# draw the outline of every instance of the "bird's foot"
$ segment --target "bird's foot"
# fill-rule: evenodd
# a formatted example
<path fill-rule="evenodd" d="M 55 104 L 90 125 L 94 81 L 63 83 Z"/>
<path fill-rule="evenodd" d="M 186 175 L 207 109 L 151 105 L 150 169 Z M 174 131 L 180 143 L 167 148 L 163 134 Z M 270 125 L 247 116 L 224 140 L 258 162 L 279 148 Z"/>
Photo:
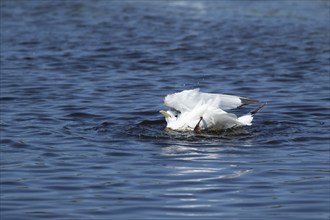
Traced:
<path fill-rule="evenodd" d="M 200 118 L 200 119 L 196 125 L 194 129 L 194 133 L 199 134 L 201 133 L 201 129 L 199 125 L 200 125 L 200 123 L 203 119 L 202 115 Z"/>

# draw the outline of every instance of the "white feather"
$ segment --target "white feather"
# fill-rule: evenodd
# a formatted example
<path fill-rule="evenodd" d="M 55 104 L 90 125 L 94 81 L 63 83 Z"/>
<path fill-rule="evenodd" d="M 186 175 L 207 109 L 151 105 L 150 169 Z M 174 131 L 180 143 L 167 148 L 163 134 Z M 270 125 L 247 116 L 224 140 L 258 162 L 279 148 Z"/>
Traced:
<path fill-rule="evenodd" d="M 243 125 L 251 126 L 252 125 L 253 115 L 249 114 L 245 115 L 244 115 L 238 118 L 237 120 Z"/>
<path fill-rule="evenodd" d="M 198 88 L 191 90 L 185 90 L 181 92 L 167 95 L 164 100 L 165 105 L 171 108 L 175 109 L 179 111 L 190 111 L 198 105 L 208 103 L 212 106 L 223 110 L 227 110 L 236 108 L 244 104 L 242 100 L 250 100 L 248 99 L 236 96 L 220 94 L 202 93 Z M 249 101 L 255 101 L 254 99 Z"/>
<path fill-rule="evenodd" d="M 166 117 L 167 124 L 167 128 L 180 131 L 193 130 L 200 120 L 199 126 L 201 130 L 211 129 L 214 130 L 221 130 L 239 126 L 252 125 L 253 114 L 249 113 L 238 118 L 235 114 L 227 113 L 225 110 L 236 108 L 244 104 L 256 103 L 258 101 L 244 98 L 237 96 L 219 94 L 203 93 L 198 89 L 194 89 L 192 90 L 187 90 L 177 93 L 167 95 L 164 100 L 165 105 L 174 110 L 167 111 L 169 117 Z M 200 121 L 201 116 L 202 120 Z"/>

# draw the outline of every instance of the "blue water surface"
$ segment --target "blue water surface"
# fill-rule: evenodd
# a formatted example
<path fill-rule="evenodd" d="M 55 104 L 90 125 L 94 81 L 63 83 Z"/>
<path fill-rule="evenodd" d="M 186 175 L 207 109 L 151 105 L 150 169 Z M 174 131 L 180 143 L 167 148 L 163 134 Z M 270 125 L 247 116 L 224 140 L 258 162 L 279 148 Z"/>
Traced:
<path fill-rule="evenodd" d="M 146 1 L 2 0 L 1 5 L 1 119 L 1 220 L 32 219 L 236 219 L 278 219 L 321 220 L 329 219 L 330 143 L 330 89 L 329 2 L 325 0 L 241 1 Z M 204 92 L 225 93 L 257 99 L 268 105 L 256 115 L 252 127 L 216 134 L 201 134 L 170 132 L 164 130 L 166 124 L 159 110 L 164 109 L 163 99 L 166 94 L 199 87 Z M 234 112 L 241 115 L 258 106 L 245 106 Z"/>

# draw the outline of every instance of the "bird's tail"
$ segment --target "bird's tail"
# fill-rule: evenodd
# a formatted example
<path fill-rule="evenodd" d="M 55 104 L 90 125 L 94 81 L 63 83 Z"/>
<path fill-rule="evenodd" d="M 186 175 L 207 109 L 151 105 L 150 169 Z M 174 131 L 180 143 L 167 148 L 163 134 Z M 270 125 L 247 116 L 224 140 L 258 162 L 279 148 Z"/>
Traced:
<path fill-rule="evenodd" d="M 245 115 L 242 116 L 237 119 L 241 124 L 241 125 L 245 125 L 249 126 L 252 125 L 253 115 L 252 116 L 249 112 L 249 114 Z"/>
<path fill-rule="evenodd" d="M 237 119 L 242 125 L 246 125 L 248 126 L 252 125 L 253 116 L 263 108 L 266 104 L 267 103 L 260 105 L 258 108 L 245 115 L 242 116 Z"/>

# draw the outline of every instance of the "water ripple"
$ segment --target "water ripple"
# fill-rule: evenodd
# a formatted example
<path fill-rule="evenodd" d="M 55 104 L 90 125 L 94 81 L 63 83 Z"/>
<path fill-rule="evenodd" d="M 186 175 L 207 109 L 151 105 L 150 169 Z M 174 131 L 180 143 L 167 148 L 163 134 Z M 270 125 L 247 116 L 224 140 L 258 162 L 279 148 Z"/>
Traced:
<path fill-rule="evenodd" d="M 243 216 L 250 219 L 329 219 L 329 213 L 329 92 L 329 49 L 328 3 L 324 1 L 273 1 L 265 3 L 258 1 L 138 1 L 57 1 L 1 1 L 1 76 L 0 85 L 1 179 L 1 219 L 109 219 L 132 219 L 138 216 L 143 219 L 239 219 Z M 158 110 L 164 109 L 163 98 L 167 94 L 198 87 L 207 92 L 224 93 L 249 97 L 269 103 L 256 117 L 251 127 L 214 133 L 193 134 L 166 130 L 166 123 Z M 247 105 L 233 112 L 242 115 L 251 110 Z"/>

